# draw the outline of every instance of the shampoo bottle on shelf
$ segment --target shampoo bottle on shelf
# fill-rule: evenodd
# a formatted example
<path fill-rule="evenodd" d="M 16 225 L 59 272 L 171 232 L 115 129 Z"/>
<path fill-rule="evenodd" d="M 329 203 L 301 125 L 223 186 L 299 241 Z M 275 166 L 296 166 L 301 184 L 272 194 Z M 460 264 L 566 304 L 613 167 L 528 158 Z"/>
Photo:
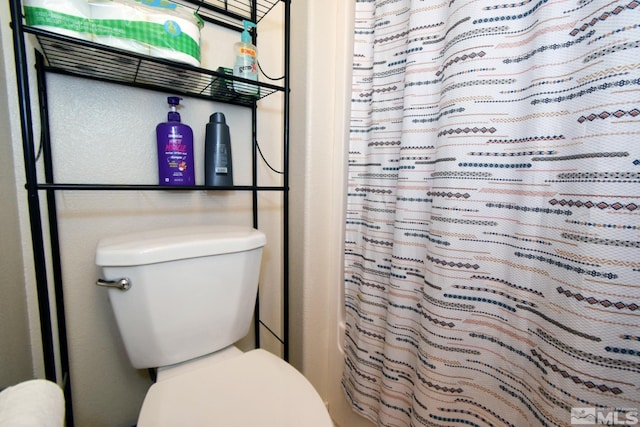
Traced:
<path fill-rule="evenodd" d="M 168 97 L 167 100 L 170 106 L 170 110 L 168 114 L 167 122 L 158 124 L 156 128 L 158 161 L 159 181 L 159 185 L 195 185 L 194 161 L 193 156 L 193 133 L 190 127 L 182 123 L 180 115 L 176 110 L 181 98 L 177 97 Z"/>
<path fill-rule="evenodd" d="M 236 57 L 233 72 L 233 76 L 258 81 L 257 60 L 257 47 L 251 43 L 252 41 L 248 28 L 257 26 L 252 21 L 243 20 L 244 31 L 241 34 L 241 41 L 234 44 L 235 56 Z M 249 84 L 244 82 L 234 81 L 233 86 L 235 92 L 247 95 L 258 95 L 259 91 L 258 86 Z"/>
<path fill-rule="evenodd" d="M 210 116 L 210 122 L 206 125 L 205 140 L 205 185 L 214 186 L 233 186 L 231 145 L 229 128 L 223 113 L 217 112 Z"/>

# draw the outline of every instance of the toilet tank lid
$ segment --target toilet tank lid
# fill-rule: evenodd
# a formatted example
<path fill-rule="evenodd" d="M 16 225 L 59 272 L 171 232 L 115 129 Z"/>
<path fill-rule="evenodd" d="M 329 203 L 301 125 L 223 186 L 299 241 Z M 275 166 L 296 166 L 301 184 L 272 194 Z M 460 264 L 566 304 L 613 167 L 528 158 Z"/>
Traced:
<path fill-rule="evenodd" d="M 212 226 L 198 226 L 157 229 L 131 233 L 103 238 L 98 243 L 95 262 L 99 266 L 128 266 L 141 265 L 192 258 L 245 251 L 262 247 L 266 244 L 266 236 L 260 231 L 249 227 L 237 226 L 216 225 Z"/>

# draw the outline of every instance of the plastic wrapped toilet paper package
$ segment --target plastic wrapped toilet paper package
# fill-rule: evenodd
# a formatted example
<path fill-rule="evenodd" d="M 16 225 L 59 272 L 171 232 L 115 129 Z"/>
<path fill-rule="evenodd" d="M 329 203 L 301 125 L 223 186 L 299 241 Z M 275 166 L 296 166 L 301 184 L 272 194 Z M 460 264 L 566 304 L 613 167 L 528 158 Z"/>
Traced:
<path fill-rule="evenodd" d="M 49 31 L 138 53 L 185 63 L 195 66 L 200 66 L 200 31 L 204 23 L 197 14 L 187 8 L 165 0 L 24 0 L 24 11 L 27 25 L 44 29 Z"/>
<path fill-rule="evenodd" d="M 127 37 L 127 31 L 131 31 L 133 27 L 145 22 L 146 15 L 143 10 L 119 1 L 105 0 L 87 0 L 90 7 L 90 25 L 88 29 L 91 33 L 93 42 L 110 46 L 142 54 L 149 55 L 149 44 L 132 35 Z"/>
<path fill-rule="evenodd" d="M 85 21 L 90 18 L 90 7 L 86 0 L 29 0 L 24 3 L 24 10 L 27 24 L 35 26 L 45 30 L 80 39 L 91 41 L 92 37 L 86 30 Z"/>

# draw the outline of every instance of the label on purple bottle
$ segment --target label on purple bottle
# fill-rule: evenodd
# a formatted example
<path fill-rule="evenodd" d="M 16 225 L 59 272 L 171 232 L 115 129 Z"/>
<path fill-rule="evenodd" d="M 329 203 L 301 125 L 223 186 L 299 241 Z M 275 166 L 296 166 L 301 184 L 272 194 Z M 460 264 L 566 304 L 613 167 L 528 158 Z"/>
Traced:
<path fill-rule="evenodd" d="M 191 135 L 181 135 L 179 126 L 170 126 L 163 132 L 159 129 L 159 141 L 164 141 L 164 143 L 159 143 L 160 155 L 161 159 L 159 166 L 159 180 L 161 185 L 194 185 L 194 178 L 193 163 L 191 149 Z"/>

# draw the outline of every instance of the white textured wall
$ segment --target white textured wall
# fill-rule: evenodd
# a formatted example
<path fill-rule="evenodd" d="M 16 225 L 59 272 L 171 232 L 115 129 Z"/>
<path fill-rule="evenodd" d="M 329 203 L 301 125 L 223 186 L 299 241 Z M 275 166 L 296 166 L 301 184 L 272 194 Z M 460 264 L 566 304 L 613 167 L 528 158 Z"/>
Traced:
<path fill-rule="evenodd" d="M 122 346 L 107 299 L 106 290 L 93 285 L 100 272 L 93 262 L 96 242 L 101 237 L 133 230 L 196 224 L 251 224 L 250 197 L 248 193 L 236 194 L 198 192 L 175 193 L 157 192 L 93 192 L 68 191 L 59 193 L 58 203 L 63 273 L 75 412 L 79 426 L 133 425 L 149 382 L 145 371 L 137 371 L 130 367 Z M 154 183 L 156 167 L 154 134 L 156 121 L 164 120 L 166 95 L 101 83 L 91 83 L 68 77 L 49 76 L 51 105 L 52 141 L 60 141 L 55 150 L 56 175 L 60 182 Z M 248 157 L 250 136 L 246 131 L 246 111 L 185 98 L 182 114 L 183 121 L 192 125 L 197 146 L 196 158 L 201 160 L 204 125 L 210 113 L 218 110 L 225 111 L 232 134 L 235 174 L 238 184 L 250 183 L 246 168 L 241 167 Z M 89 99 L 80 100 L 80 93 L 89 89 L 92 95 Z M 80 130 L 66 118 L 73 117 L 83 124 Z"/>

